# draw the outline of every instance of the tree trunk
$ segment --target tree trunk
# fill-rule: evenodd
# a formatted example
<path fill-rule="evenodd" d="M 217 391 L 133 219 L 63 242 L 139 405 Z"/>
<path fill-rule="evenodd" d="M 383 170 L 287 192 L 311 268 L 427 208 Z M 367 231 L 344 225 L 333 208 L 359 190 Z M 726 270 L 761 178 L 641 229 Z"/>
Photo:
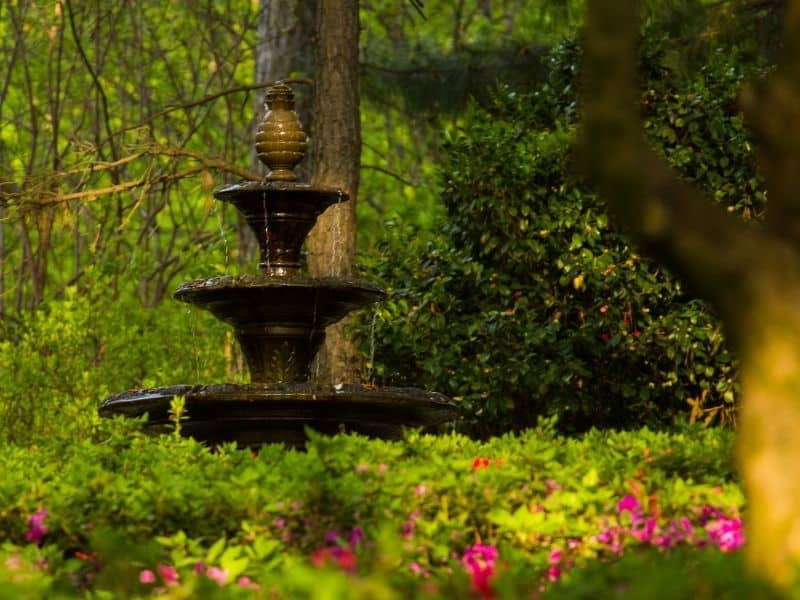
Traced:
<path fill-rule="evenodd" d="M 766 222 L 747 224 L 727 214 L 697 190 L 685 184 L 646 146 L 638 116 L 639 93 L 635 86 L 639 27 L 635 0 L 593 0 L 589 3 L 583 71 L 585 110 L 579 153 L 588 177 L 595 182 L 618 219 L 630 230 L 638 244 L 693 286 L 694 290 L 713 304 L 741 361 L 742 390 L 738 459 L 747 495 L 746 556 L 752 571 L 783 587 L 792 584 L 800 558 L 800 381 L 800 207 L 795 194 L 800 185 L 800 12 L 800 0 L 788 0 L 783 18 L 785 31 L 781 59 L 770 79 L 742 95 L 745 114 L 756 138 L 761 168 L 766 180 L 769 196 Z"/>
<path fill-rule="evenodd" d="M 315 4 L 314 0 L 260 0 L 257 29 L 258 39 L 255 54 L 255 81 L 259 83 L 272 82 L 297 76 L 312 78 L 314 69 Z M 236 210 L 237 245 L 239 252 L 240 269 L 251 267 L 258 250 L 255 238 L 242 215 Z M 311 89 L 295 88 L 295 109 L 307 134 L 312 134 L 312 96 Z M 265 112 L 264 92 L 258 92 L 255 96 L 251 136 L 252 141 Z M 308 181 L 314 158 L 308 153 L 304 161 L 294 169 L 301 181 Z M 263 173 L 264 167 L 257 156 L 254 143 L 251 143 L 251 162 L 254 173 Z"/>
<path fill-rule="evenodd" d="M 339 187 L 349 195 L 349 201 L 332 206 L 321 216 L 307 241 L 309 273 L 313 276 L 352 276 L 354 271 L 356 236 L 356 216 L 355 207 L 359 183 L 360 153 L 361 148 L 358 79 L 358 62 L 359 6 L 357 0 L 317 0 L 317 43 L 315 88 L 313 110 L 315 121 L 312 151 L 314 157 L 313 180 L 315 184 Z M 358 380 L 361 369 L 355 344 L 344 335 L 345 321 L 328 328 L 325 344 L 320 353 L 317 381 L 330 383 Z"/>

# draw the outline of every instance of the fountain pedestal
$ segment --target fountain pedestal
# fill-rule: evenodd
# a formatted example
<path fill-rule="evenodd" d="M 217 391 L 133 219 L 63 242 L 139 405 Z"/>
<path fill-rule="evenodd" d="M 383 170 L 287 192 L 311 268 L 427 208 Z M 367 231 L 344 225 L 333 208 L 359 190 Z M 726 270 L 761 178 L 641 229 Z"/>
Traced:
<path fill-rule="evenodd" d="M 125 392 L 107 398 L 100 409 L 100 415 L 148 416 L 148 427 L 156 432 L 170 429 L 169 408 L 173 396 L 184 396 L 187 417 L 180 428 L 184 434 L 212 444 L 233 441 L 244 446 L 258 446 L 268 441 L 295 446 L 304 445 L 306 426 L 323 433 L 353 431 L 381 438 L 400 438 L 404 427 L 426 427 L 455 418 L 456 408 L 445 396 L 413 388 L 379 388 L 356 384 L 320 385 L 311 382 L 311 365 L 325 337 L 325 328 L 357 309 L 381 300 L 386 294 L 380 287 L 363 280 L 333 277 L 311 278 L 300 273 L 301 246 L 317 219 L 330 205 L 348 200 L 344 191 L 295 182 L 294 168 L 304 156 L 305 136 L 293 111 L 292 89 L 279 83 L 267 91 L 268 110 L 256 137 L 258 155 L 270 170 L 265 180 L 223 186 L 214 193 L 216 199 L 232 203 L 244 216 L 256 236 L 260 251 L 259 274 L 221 277 L 184 283 L 175 291 L 175 299 L 201 307 L 232 326 L 247 362 L 252 384 L 181 385 Z"/>

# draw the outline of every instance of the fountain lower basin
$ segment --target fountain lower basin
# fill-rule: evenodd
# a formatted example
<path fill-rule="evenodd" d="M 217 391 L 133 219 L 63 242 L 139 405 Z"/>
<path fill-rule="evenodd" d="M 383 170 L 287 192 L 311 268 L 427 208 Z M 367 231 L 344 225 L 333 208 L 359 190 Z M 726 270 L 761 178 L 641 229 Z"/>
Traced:
<path fill-rule="evenodd" d="M 102 416 L 123 415 L 136 418 L 148 413 L 147 428 L 154 432 L 164 432 L 174 427 L 169 418 L 170 402 L 174 396 L 183 396 L 188 416 L 181 426 L 182 432 L 213 445 L 232 441 L 243 447 L 256 448 L 265 443 L 279 443 L 294 447 L 302 447 L 307 439 L 304 428 L 308 427 L 320 433 L 354 432 L 385 439 L 401 439 L 405 427 L 430 427 L 455 418 L 456 408 L 443 395 L 414 388 L 379 388 L 358 384 L 322 385 L 303 383 L 280 384 L 253 383 L 243 384 L 178 385 L 126 392 L 107 398 L 100 410 Z"/>

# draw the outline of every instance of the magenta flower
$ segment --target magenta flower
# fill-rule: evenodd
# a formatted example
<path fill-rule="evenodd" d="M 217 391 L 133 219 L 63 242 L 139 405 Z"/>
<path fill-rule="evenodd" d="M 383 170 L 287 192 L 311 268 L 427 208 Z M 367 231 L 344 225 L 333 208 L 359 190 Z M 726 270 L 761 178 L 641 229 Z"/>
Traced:
<path fill-rule="evenodd" d="M 551 566 L 547 572 L 548 579 L 552 582 L 556 581 L 560 578 L 561 574 L 561 569 L 557 566 Z"/>
<path fill-rule="evenodd" d="M 712 542 L 719 547 L 722 552 L 731 552 L 736 550 L 744 544 L 745 538 L 740 519 L 731 519 L 723 517 L 706 524 L 705 528 Z"/>
<path fill-rule="evenodd" d="M 28 530 L 24 540 L 41 545 L 44 537 L 48 530 L 47 526 L 45 524 L 45 520 L 48 515 L 47 509 L 43 508 L 39 508 L 28 520 Z"/>
<path fill-rule="evenodd" d="M 199 561 L 194 564 L 193 571 L 196 574 L 202 574 L 206 572 L 206 564 L 201 561 Z"/>
<path fill-rule="evenodd" d="M 494 598 L 489 582 L 495 571 L 494 567 L 498 554 L 497 549 L 493 546 L 477 543 L 466 549 L 462 557 L 462 563 L 471 577 L 472 588 L 484 599 Z"/>
<path fill-rule="evenodd" d="M 559 548 L 554 548 L 551 552 L 548 558 L 548 563 L 551 565 L 557 565 L 561 561 L 562 557 L 562 550 Z"/>
<path fill-rule="evenodd" d="M 351 548 L 355 549 L 359 544 L 364 537 L 363 530 L 359 526 L 355 526 L 351 532 L 349 543 Z"/>
<path fill-rule="evenodd" d="M 152 584 L 156 581 L 156 577 L 153 571 L 148 569 L 145 569 L 140 572 L 139 577 L 140 583 L 145 584 Z"/>
<path fill-rule="evenodd" d="M 651 517 L 645 520 L 643 526 L 640 522 L 634 527 L 631 528 L 631 535 L 641 542 L 647 542 L 651 540 L 653 536 L 653 533 L 656 527 L 656 519 Z"/>
<path fill-rule="evenodd" d="M 621 513 L 627 511 L 632 513 L 639 508 L 639 503 L 633 495 L 628 494 L 619 501 L 617 505 L 617 511 Z"/>
<path fill-rule="evenodd" d="M 208 568 L 205 573 L 208 578 L 214 581 L 221 586 L 225 584 L 227 580 L 228 574 L 226 570 L 213 566 Z"/>
<path fill-rule="evenodd" d="M 174 567 L 167 565 L 159 564 L 157 569 L 164 582 L 168 587 L 172 587 L 178 584 L 179 575 L 177 571 Z"/>

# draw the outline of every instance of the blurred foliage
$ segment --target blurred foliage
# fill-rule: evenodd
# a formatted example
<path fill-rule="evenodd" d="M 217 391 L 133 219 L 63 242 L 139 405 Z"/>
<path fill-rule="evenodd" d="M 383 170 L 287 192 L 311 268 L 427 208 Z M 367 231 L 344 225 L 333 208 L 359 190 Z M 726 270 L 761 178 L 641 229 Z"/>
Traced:
<path fill-rule="evenodd" d="M 241 359 L 227 327 L 210 316 L 196 313 L 176 303 L 169 303 L 156 309 L 146 307 L 130 292 L 121 294 L 117 301 L 110 297 L 107 277 L 86 275 L 93 285 L 80 291 L 74 287 L 67 288 L 62 298 L 49 302 L 25 320 L 5 329 L 0 340 L 0 378 L 4 383 L 0 390 L 0 441 L 27 444 L 55 439 L 63 441 L 88 438 L 98 426 L 97 406 L 107 395 L 128 389 L 153 387 L 167 383 L 191 383 L 201 381 L 235 380 L 241 377 L 234 364 Z"/>
<path fill-rule="evenodd" d="M 595 426 L 631 426 L 666 423 L 689 410 L 691 418 L 732 423 L 737 384 L 737 364 L 726 348 L 720 326 L 707 308 L 657 265 L 639 256 L 624 234 L 610 223 L 604 203 L 572 172 L 571 149 L 580 112 L 575 93 L 580 49 L 565 43 L 546 58 L 551 74 L 548 82 L 533 93 L 517 93 L 503 86 L 490 107 L 472 106 L 460 127 L 447 138 L 441 169 L 447 217 L 437 240 L 419 240 L 411 227 L 391 227 L 378 251 L 363 262 L 371 276 L 391 287 L 390 300 L 377 308 L 374 374 L 381 381 L 419 385 L 443 391 L 462 402 L 465 430 L 481 435 L 528 427 L 542 414 L 558 415 L 560 426 L 569 431 Z M 642 62 L 645 79 L 641 106 L 652 145 L 686 178 L 704 188 L 730 211 L 748 219 L 760 216 L 766 199 L 747 133 L 735 108 L 735 95 L 744 75 L 763 70 L 731 53 L 716 52 L 703 70 L 685 76 L 669 66 L 661 37 L 646 34 Z"/>
<path fill-rule="evenodd" d="M 78 593 L 76 587 L 128 597 L 146 592 L 137 575 L 160 564 L 174 566 L 188 586 L 205 585 L 209 580 L 191 576 L 197 563 L 227 570 L 230 594 L 240 589 L 233 582 L 242 574 L 261 584 L 265 598 L 274 585 L 282 597 L 332 597 L 314 594 L 321 578 L 330 578 L 334 590 L 348 582 L 364 598 L 377 585 L 390 597 L 417 597 L 427 583 L 435 582 L 443 597 L 466 597 L 468 581 L 457 557 L 475 542 L 496 546 L 504 563 L 494 584 L 501 597 L 516 598 L 522 590 L 543 584 L 552 549 L 561 547 L 574 563 L 567 580 L 585 583 L 599 578 L 596 569 L 582 577 L 581 568 L 598 560 L 613 564 L 620 558 L 594 538 L 602 529 L 626 522 L 616 503 L 630 493 L 658 514 L 659 524 L 685 516 L 696 519 L 704 506 L 713 506 L 732 516 L 740 512 L 744 498 L 732 472 L 732 434 L 727 430 L 690 427 L 668 433 L 643 430 L 635 432 L 592 432 L 582 438 L 560 438 L 546 422 L 518 437 L 508 435 L 483 444 L 459 435 L 431 436 L 410 432 L 402 442 L 371 441 L 358 435 L 312 436 L 306 453 L 266 445 L 256 454 L 224 445 L 214 453 L 195 441 L 166 436 L 153 438 L 137 432 L 134 420 L 104 421 L 90 439 L 64 444 L 59 439 L 44 439 L 34 447 L 0 445 L 0 466 L 5 474 L 0 483 L 0 532 L 6 544 L 0 549 L 0 582 L 13 585 L 10 556 L 24 559 L 33 589 Z M 351 569 L 322 568 L 319 559 L 337 535 L 347 541 L 355 527 L 361 531 Z M 40 549 L 25 540 L 30 531 L 29 516 L 46 509 Z M 628 536 L 624 552 L 635 554 L 649 546 Z M 214 586 L 179 597 L 203 597 L 219 589 Z M 413 563 L 432 574 L 429 581 L 408 567 Z M 617 569 L 606 580 L 611 588 L 620 580 Z M 696 551 L 687 553 L 689 564 L 703 558 Z M 734 559 L 725 563 L 735 570 L 739 563 Z M 567 550 L 566 540 L 579 542 Z"/>

